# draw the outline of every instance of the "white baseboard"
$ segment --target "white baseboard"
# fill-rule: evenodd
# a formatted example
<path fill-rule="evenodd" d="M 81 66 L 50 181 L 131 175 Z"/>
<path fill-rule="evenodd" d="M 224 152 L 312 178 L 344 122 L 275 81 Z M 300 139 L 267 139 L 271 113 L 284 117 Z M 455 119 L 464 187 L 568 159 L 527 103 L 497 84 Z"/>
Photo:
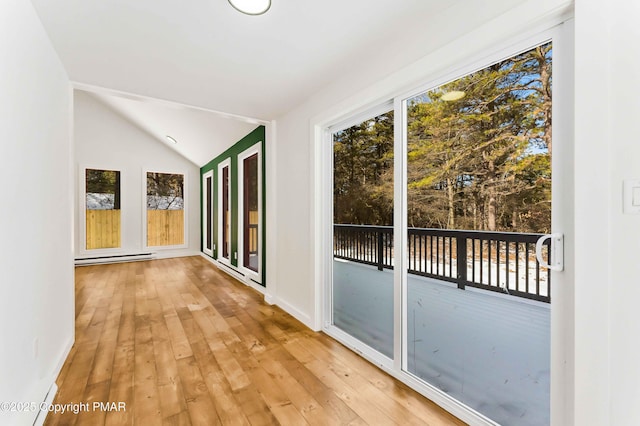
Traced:
<path fill-rule="evenodd" d="M 67 344 L 57 362 L 52 375 L 49 380 L 50 380 L 51 384 L 44 400 L 48 405 L 52 404 L 58 390 L 58 387 L 56 381 L 70 353 L 75 341 L 75 333 Z M 48 412 L 40 412 L 34 421 L 33 426 L 42 426 L 46 419 Z"/>
<path fill-rule="evenodd" d="M 270 305 L 275 305 L 276 303 L 276 298 L 272 294 L 266 293 L 265 293 L 264 301 Z"/>
<path fill-rule="evenodd" d="M 287 302 L 271 294 L 266 293 L 266 289 L 264 287 L 251 283 L 247 283 L 242 275 L 234 273 L 234 269 L 225 265 L 223 266 L 213 258 L 201 252 L 200 255 L 215 266 L 220 270 L 237 279 L 244 284 L 249 286 L 264 294 L 264 301 L 270 305 L 277 305 L 312 330 L 319 331 L 319 329 L 315 328 L 311 317 Z"/>
<path fill-rule="evenodd" d="M 42 403 L 49 405 L 52 403 L 58 390 L 56 380 L 65 362 L 68 357 L 74 342 L 72 337 L 64 347 L 59 356 L 51 373 L 36 383 L 32 391 L 22 402 L 36 403 L 39 409 Z M 5 424 L 31 426 L 42 426 L 44 423 L 49 412 L 38 409 L 18 412 L 6 419 L 0 415 L 0 423 Z"/>
<path fill-rule="evenodd" d="M 261 285 L 256 283 L 250 279 L 246 280 L 241 280 L 244 284 L 252 288 L 258 292 L 264 295 L 265 294 L 265 290 L 264 286 Z"/>
<path fill-rule="evenodd" d="M 277 297 L 275 298 L 272 297 L 272 303 L 278 306 L 288 313 L 301 322 L 310 329 L 315 331 L 319 331 L 314 328 L 312 319 L 311 317 L 289 303 Z"/>
<path fill-rule="evenodd" d="M 157 250 L 154 254 L 156 259 L 162 259 L 175 258 L 186 257 L 197 256 L 202 253 L 198 251 L 194 251 L 192 250 L 180 252 L 181 251 L 173 251 L 169 250 L 165 251 L 161 250 Z"/>
<path fill-rule="evenodd" d="M 207 260 L 215 266 L 221 271 L 239 281 L 243 284 L 252 288 L 260 293 L 265 294 L 265 287 L 259 284 L 248 278 L 238 271 L 235 267 L 224 264 L 212 258 L 204 253 L 200 252 L 201 257 Z"/>
<path fill-rule="evenodd" d="M 241 282 L 244 284 L 246 284 L 244 275 L 243 275 L 233 267 L 228 265 L 224 263 L 222 263 L 217 260 L 213 260 L 214 265 L 221 271 Z"/>
<path fill-rule="evenodd" d="M 58 390 L 58 387 L 54 380 L 43 402 L 46 406 L 50 406 L 53 402 Z M 33 423 L 33 426 L 43 426 L 48 415 L 49 411 L 39 411 L 36 418 Z"/>

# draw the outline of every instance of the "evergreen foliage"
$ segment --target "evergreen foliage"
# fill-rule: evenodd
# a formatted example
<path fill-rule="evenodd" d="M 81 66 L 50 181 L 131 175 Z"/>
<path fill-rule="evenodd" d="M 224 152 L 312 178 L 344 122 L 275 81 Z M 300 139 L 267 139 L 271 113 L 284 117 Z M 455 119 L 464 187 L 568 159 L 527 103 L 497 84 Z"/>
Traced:
<path fill-rule="evenodd" d="M 547 43 L 410 99 L 407 106 L 407 137 L 408 219 L 410 227 L 526 232 L 549 232 L 551 215 L 551 87 L 552 45 Z M 334 223 L 391 225 L 393 221 L 393 111 L 334 134 Z M 451 101 L 442 100 L 442 95 L 453 91 L 465 92 L 463 98 Z"/>

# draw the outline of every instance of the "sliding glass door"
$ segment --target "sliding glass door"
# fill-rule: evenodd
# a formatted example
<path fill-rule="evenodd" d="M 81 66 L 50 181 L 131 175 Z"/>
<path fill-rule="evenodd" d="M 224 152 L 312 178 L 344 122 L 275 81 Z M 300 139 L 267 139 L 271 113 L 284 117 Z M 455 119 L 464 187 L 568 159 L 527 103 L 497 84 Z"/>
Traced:
<path fill-rule="evenodd" d="M 331 277 L 328 332 L 378 364 L 385 366 L 426 394 L 437 394 L 493 421 L 507 425 L 545 425 L 551 420 L 551 280 L 562 279 L 548 267 L 563 249 L 543 237 L 552 232 L 552 185 L 552 158 L 553 46 L 549 40 L 488 63 L 465 75 L 395 98 L 393 103 L 329 128 L 332 160 L 332 230 Z"/>

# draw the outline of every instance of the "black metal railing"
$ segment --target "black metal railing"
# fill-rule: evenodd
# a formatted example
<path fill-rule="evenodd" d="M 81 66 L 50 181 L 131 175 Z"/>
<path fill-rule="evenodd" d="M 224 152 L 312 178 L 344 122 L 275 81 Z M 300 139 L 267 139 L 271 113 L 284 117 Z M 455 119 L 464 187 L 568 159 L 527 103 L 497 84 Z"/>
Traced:
<path fill-rule="evenodd" d="M 334 225 L 334 257 L 365 264 L 377 266 L 380 271 L 386 268 L 393 268 L 392 264 L 393 258 L 393 228 L 386 226 L 350 225 Z"/>
<path fill-rule="evenodd" d="M 408 273 L 447 281 L 457 284 L 458 288 L 463 289 L 467 286 L 505 293 L 525 298 L 546 302 L 550 302 L 550 274 L 547 268 L 541 266 L 535 257 L 535 245 L 541 234 L 456 230 L 421 228 L 408 228 Z M 380 270 L 393 268 L 393 228 L 384 226 L 341 225 L 335 224 L 334 229 L 334 257 L 351 261 L 375 266 Z M 543 252 L 545 258 L 550 259 L 550 242 L 546 239 Z"/>

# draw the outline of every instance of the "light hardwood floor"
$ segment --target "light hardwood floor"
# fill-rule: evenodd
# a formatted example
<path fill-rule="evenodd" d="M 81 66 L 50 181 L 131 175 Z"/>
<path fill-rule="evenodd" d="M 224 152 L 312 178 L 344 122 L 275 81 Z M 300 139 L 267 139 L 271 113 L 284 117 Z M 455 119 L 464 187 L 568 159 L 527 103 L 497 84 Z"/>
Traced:
<path fill-rule="evenodd" d="M 46 425 L 155 424 L 198 425 L 231 424 L 336 425 L 340 424 L 361 425 L 459 425 L 464 424 L 429 401 L 322 333 L 313 332 L 279 308 L 265 304 L 260 294 L 234 280 L 200 257 L 191 257 L 143 262 L 81 267 L 76 269 L 76 342 L 57 380 L 59 388 L 54 404 L 89 402 L 89 409 L 78 413 L 48 414 Z M 126 412 L 93 410 L 92 402 L 126 402 Z"/>

